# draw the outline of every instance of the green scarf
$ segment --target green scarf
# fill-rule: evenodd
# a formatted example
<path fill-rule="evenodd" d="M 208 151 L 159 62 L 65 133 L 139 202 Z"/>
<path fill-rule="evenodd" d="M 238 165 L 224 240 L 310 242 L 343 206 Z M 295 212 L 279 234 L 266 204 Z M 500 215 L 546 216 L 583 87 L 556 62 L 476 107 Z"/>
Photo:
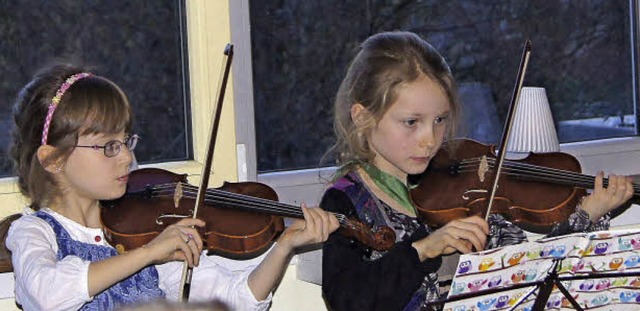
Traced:
<path fill-rule="evenodd" d="M 382 171 L 375 166 L 367 163 L 360 162 L 359 164 L 367 174 L 381 190 L 409 211 L 417 215 L 416 210 L 410 198 L 409 192 L 410 188 L 407 184 L 401 181 L 394 176 Z"/>

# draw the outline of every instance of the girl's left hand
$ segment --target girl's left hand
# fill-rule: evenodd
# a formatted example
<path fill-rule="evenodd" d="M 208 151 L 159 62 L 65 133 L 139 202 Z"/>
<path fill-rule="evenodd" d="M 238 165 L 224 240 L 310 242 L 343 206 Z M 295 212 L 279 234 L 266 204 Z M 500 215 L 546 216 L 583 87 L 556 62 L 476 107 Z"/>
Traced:
<path fill-rule="evenodd" d="M 591 221 L 596 221 L 608 212 L 618 207 L 630 199 L 634 191 L 631 177 L 614 175 L 610 175 L 608 179 L 608 185 L 605 189 L 603 185 L 604 172 L 600 172 L 596 177 L 594 191 L 583 199 L 581 208 L 589 214 Z"/>
<path fill-rule="evenodd" d="M 303 203 L 301 207 L 304 215 L 304 220 L 296 220 L 286 229 L 278 240 L 278 244 L 287 247 L 288 251 L 292 251 L 296 248 L 302 246 L 326 241 L 330 233 L 334 232 L 339 227 L 339 223 L 337 219 L 334 215 L 329 213 L 318 207 L 309 208 Z"/>

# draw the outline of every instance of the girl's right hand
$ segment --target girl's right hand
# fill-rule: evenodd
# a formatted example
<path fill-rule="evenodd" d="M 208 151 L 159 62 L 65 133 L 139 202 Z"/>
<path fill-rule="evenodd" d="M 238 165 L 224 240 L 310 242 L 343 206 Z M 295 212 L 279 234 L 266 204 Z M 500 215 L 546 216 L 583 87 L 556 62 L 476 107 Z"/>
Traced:
<path fill-rule="evenodd" d="M 187 261 L 190 267 L 197 266 L 199 263 L 200 255 L 203 248 L 203 243 L 201 238 L 194 226 L 202 227 L 205 226 L 205 222 L 199 219 L 187 218 L 167 227 L 156 237 L 150 242 L 142 247 L 147 250 L 149 257 L 154 264 L 159 264 L 174 260 Z"/>
<path fill-rule="evenodd" d="M 489 226 L 485 220 L 477 216 L 473 216 L 467 218 L 451 221 L 443 227 L 435 231 L 426 237 L 411 244 L 417 251 L 421 261 L 443 255 L 447 255 L 457 251 L 464 253 L 470 253 L 474 247 L 476 251 L 480 251 L 484 248 L 489 230 Z"/>

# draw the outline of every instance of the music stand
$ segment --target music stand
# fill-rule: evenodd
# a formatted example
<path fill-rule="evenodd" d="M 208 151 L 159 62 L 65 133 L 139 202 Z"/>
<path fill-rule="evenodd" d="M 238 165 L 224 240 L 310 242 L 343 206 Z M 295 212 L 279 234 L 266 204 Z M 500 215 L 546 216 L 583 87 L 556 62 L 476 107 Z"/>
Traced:
<path fill-rule="evenodd" d="M 515 284 L 509 287 L 503 287 L 462 294 L 432 301 L 426 304 L 426 310 L 438 310 L 438 306 L 442 309 L 445 303 L 482 296 L 491 295 L 526 287 L 532 287 L 530 291 L 525 294 L 512 306 L 507 310 L 512 311 L 527 299 L 531 295 L 537 292 L 532 311 L 543 311 L 555 285 L 558 289 L 574 308 L 579 311 L 585 311 L 573 297 L 568 290 L 562 283 L 562 281 L 568 281 L 589 279 L 612 278 L 632 276 L 640 276 L 640 271 L 611 273 L 613 272 L 584 274 L 571 276 L 561 276 L 557 273 L 561 262 L 565 257 L 553 259 L 553 264 L 547 273 L 547 275 L 544 279 L 523 284 Z"/>

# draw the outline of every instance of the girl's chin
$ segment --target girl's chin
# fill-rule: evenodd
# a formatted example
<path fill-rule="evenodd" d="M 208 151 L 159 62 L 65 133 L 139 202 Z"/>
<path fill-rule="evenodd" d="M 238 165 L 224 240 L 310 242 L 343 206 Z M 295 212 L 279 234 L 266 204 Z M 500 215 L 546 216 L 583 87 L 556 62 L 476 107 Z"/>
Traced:
<path fill-rule="evenodd" d="M 406 172 L 409 175 L 417 175 L 422 173 L 426 170 L 428 165 L 416 165 L 412 167 Z"/>
<path fill-rule="evenodd" d="M 123 189 L 108 195 L 101 199 L 99 200 L 103 200 L 106 201 L 118 199 L 122 197 L 126 192 L 126 188 Z"/>

